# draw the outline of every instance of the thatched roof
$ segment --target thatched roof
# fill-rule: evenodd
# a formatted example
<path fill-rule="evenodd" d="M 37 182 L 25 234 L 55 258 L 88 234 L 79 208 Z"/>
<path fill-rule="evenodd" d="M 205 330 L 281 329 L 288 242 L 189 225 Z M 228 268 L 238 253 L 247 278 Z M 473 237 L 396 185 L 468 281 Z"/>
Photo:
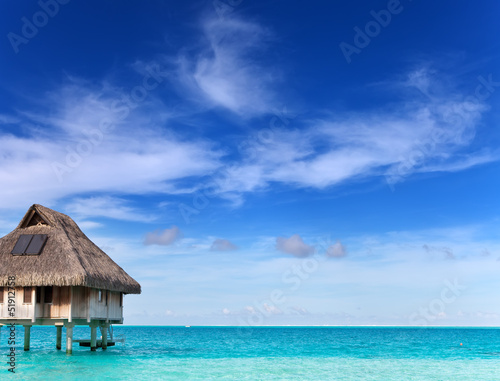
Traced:
<path fill-rule="evenodd" d="M 9 276 L 15 276 L 16 286 L 83 286 L 135 294 L 141 293 L 141 286 L 87 237 L 70 217 L 35 203 L 28 211 L 16 229 L 4 237 L 0 239 L 0 286 L 7 286 Z M 39 255 L 12 255 L 11 253 L 21 234 L 47 234 L 47 240 Z"/>

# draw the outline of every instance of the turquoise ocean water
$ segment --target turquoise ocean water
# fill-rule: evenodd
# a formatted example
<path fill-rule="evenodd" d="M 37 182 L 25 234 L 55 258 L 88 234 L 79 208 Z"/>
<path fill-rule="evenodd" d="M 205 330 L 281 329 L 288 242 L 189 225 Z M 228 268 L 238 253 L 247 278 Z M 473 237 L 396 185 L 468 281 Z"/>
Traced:
<path fill-rule="evenodd" d="M 16 374 L 9 373 L 6 361 L 2 361 L 0 368 L 0 380 L 251 380 L 472 380 L 500 380 L 500 329 L 490 328 L 330 327 L 191 327 L 115 326 L 113 333 L 126 335 L 126 343 L 94 352 L 75 343 L 70 357 L 63 351 L 55 350 L 55 327 L 33 327 L 31 333 L 31 351 L 23 352 L 23 327 L 16 327 Z M 7 329 L 3 327 L 0 350 L 3 358 L 7 358 Z M 90 328 L 77 327 L 74 338 L 89 339 Z"/>

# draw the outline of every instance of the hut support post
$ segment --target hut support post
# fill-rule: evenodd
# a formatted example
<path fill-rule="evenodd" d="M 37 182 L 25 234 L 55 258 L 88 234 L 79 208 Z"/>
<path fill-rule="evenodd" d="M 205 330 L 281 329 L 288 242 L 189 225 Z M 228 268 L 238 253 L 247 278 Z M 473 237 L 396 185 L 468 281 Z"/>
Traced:
<path fill-rule="evenodd" d="M 105 323 L 102 328 L 102 350 L 106 350 L 107 348 L 107 338 L 109 323 Z"/>
<path fill-rule="evenodd" d="M 57 350 L 61 350 L 62 332 L 62 326 L 57 326 L 56 329 L 57 329 L 56 340 L 56 348 Z"/>
<path fill-rule="evenodd" d="M 68 318 L 68 322 L 71 323 L 72 323 L 72 312 L 73 294 L 73 286 L 70 286 L 70 298 L 69 305 Z"/>
<path fill-rule="evenodd" d="M 29 351 L 30 347 L 30 330 L 31 326 L 27 325 L 25 325 L 24 328 L 24 351 Z"/>
<path fill-rule="evenodd" d="M 31 300 L 33 301 L 32 306 L 33 311 L 32 318 L 32 323 L 35 323 L 36 321 L 36 287 L 33 287 L 32 290 L 32 298 Z"/>
<path fill-rule="evenodd" d="M 96 351 L 96 342 L 97 326 L 94 324 L 93 324 L 89 327 L 91 327 L 91 342 L 90 347 L 91 351 Z"/>
<path fill-rule="evenodd" d="M 66 325 L 65 323 L 66 331 L 66 354 L 72 354 L 73 335 L 73 331 L 74 323 L 67 323 Z"/>

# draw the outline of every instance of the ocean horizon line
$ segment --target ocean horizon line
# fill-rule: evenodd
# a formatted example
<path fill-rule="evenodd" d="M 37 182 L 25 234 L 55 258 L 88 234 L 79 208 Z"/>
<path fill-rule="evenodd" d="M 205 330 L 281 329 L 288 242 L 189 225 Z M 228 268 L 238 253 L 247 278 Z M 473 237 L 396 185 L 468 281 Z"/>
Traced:
<path fill-rule="evenodd" d="M 288 327 L 306 328 L 311 327 L 355 328 L 397 328 L 500 328 L 500 326 L 483 326 L 463 325 L 465 326 L 457 325 L 430 325 L 424 326 L 402 325 L 251 325 L 221 325 L 213 324 L 207 325 L 171 324 L 173 325 L 165 324 L 122 324 L 113 326 L 118 327 L 120 326 L 125 327 L 177 327 L 192 328 L 203 327 L 207 328 L 211 327 L 232 328 L 255 328 Z"/>

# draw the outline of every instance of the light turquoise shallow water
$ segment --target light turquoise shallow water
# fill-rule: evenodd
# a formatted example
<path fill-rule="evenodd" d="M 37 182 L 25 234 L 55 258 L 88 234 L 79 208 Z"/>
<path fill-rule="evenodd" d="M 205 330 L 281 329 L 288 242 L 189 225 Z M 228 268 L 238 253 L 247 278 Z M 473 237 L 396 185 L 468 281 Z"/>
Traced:
<path fill-rule="evenodd" d="M 33 327 L 31 334 L 31 351 L 23 352 L 23 328 L 17 327 L 16 374 L 9 373 L 5 360 L 0 366 L 0 380 L 90 380 L 94 379 L 115 380 L 360 380 L 500 380 L 500 328 L 444 328 L 340 327 L 260 327 L 256 328 L 220 327 L 131 327 L 115 326 L 114 333 L 126 335 L 126 343 L 95 352 L 75 344 L 72 356 L 67 356 L 64 351 L 55 351 L 55 327 Z M 2 333 L 0 350 L 3 358 L 7 357 L 7 340 L 5 326 Z M 75 328 L 75 338 L 89 338 L 90 328 Z"/>

